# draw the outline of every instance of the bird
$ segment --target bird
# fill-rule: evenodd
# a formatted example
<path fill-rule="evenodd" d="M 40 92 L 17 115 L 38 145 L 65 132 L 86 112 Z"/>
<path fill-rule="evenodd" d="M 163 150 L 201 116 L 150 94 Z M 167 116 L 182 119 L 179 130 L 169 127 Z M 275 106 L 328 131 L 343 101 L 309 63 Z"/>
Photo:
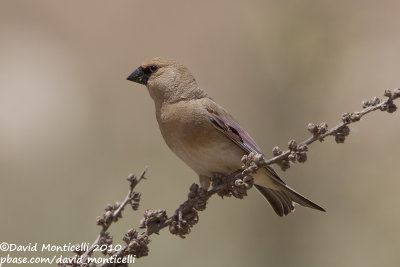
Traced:
<path fill-rule="evenodd" d="M 232 117 L 228 111 L 218 104 L 200 87 L 188 68 L 172 59 L 160 57 L 156 57 L 146 61 L 133 71 L 126 79 L 146 86 L 151 97 L 154 101 L 156 117 L 161 133 L 168 147 L 198 175 L 201 187 L 206 189 L 210 187 L 212 177 L 217 174 L 228 175 L 241 168 L 243 155 L 252 152 L 263 155 L 262 150 L 238 122 Z M 325 212 L 323 208 L 309 200 L 288 186 L 271 166 L 263 166 L 253 175 L 255 187 L 268 202 L 278 216 L 285 216 L 294 211 L 296 203 L 302 206 Z"/>

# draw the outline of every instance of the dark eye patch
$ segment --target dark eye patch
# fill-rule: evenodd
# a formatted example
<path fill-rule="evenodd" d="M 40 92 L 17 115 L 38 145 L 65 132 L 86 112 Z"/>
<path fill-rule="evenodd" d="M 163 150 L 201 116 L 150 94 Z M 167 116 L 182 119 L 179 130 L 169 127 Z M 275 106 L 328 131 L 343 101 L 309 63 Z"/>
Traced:
<path fill-rule="evenodd" d="M 158 66 L 154 65 L 151 65 L 149 68 L 152 73 L 156 72 L 158 70 Z"/>
<path fill-rule="evenodd" d="M 144 69 L 143 70 L 144 73 L 148 76 L 149 76 L 153 73 L 157 71 L 159 67 L 155 65 L 150 65 L 152 66 L 147 67 Z"/>
<path fill-rule="evenodd" d="M 143 72 L 148 76 L 150 76 L 151 72 L 150 68 L 146 68 L 142 70 L 144 71 Z"/>

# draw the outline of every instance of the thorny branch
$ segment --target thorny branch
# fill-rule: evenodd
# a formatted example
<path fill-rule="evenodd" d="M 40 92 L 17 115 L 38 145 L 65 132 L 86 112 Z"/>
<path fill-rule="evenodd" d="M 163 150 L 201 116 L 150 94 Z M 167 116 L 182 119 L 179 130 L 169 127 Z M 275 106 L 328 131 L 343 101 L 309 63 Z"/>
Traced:
<path fill-rule="evenodd" d="M 318 140 L 322 142 L 327 136 L 335 136 L 336 143 L 343 143 L 350 132 L 348 125 L 358 121 L 367 114 L 373 111 L 379 110 L 394 113 L 398 107 L 392 101 L 400 97 L 400 89 L 386 90 L 383 95 L 387 98 L 383 101 L 376 97 L 363 103 L 363 108 L 360 112 L 346 113 L 342 114 L 342 122 L 330 129 L 325 122 L 319 124 L 309 123 L 307 127 L 312 136 L 299 144 L 292 140 L 288 144 L 288 150 L 283 151 L 278 147 L 273 147 L 273 158 L 266 160 L 263 155 L 251 153 L 242 157 L 243 168 L 229 175 L 215 175 L 212 180 L 212 188 L 207 190 L 194 183 L 190 187 L 188 199 L 179 206 L 172 216 L 168 217 L 165 210 L 153 210 L 147 209 L 144 213 L 144 218 L 140 221 L 139 228 L 144 229 L 141 233 L 132 228 L 124 236 L 123 241 L 127 244 L 117 251 L 113 250 L 101 251 L 111 259 L 120 259 L 132 255 L 136 258 L 148 255 L 149 236 L 167 227 L 172 234 L 177 235 L 183 238 L 190 233 L 191 229 L 199 220 L 198 212 L 205 210 L 208 199 L 217 193 L 220 197 L 233 196 L 240 199 L 247 195 L 247 190 L 253 186 L 253 179 L 251 175 L 257 171 L 260 166 L 278 164 L 282 170 L 288 169 L 291 163 L 307 161 L 308 146 Z M 96 246 L 111 245 L 113 240 L 107 231 L 111 224 L 121 218 L 124 207 L 129 203 L 135 211 L 139 208 L 140 194 L 133 191 L 138 183 L 144 179 L 147 170 L 146 168 L 138 178 L 132 174 L 127 178 L 130 183 L 130 189 L 125 199 L 122 203 L 117 202 L 113 205 L 107 204 L 105 208 L 105 214 L 97 218 L 97 222 L 102 228 L 97 238 L 86 252 L 76 251 L 75 259 L 81 257 L 81 263 L 61 264 L 63 266 L 98 266 L 88 261 Z M 126 264 L 106 263 L 100 266 L 129 266 Z"/>

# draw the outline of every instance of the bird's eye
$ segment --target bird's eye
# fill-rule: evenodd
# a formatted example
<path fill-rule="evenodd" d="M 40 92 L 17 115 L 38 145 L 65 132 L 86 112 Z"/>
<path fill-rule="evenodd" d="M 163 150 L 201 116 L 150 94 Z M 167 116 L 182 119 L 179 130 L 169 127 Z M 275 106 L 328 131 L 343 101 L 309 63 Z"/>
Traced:
<path fill-rule="evenodd" d="M 158 66 L 154 65 L 151 65 L 150 67 L 150 71 L 153 73 L 157 71 L 158 70 Z"/>

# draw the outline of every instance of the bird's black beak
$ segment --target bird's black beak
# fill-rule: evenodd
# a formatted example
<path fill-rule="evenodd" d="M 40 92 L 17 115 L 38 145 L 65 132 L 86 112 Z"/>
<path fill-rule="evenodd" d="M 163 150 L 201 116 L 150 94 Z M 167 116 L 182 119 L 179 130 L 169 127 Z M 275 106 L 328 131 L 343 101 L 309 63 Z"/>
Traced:
<path fill-rule="evenodd" d="M 139 83 L 145 85 L 146 85 L 148 80 L 149 76 L 144 72 L 142 67 L 139 67 L 132 73 L 127 77 L 127 81 L 128 80 Z"/>

